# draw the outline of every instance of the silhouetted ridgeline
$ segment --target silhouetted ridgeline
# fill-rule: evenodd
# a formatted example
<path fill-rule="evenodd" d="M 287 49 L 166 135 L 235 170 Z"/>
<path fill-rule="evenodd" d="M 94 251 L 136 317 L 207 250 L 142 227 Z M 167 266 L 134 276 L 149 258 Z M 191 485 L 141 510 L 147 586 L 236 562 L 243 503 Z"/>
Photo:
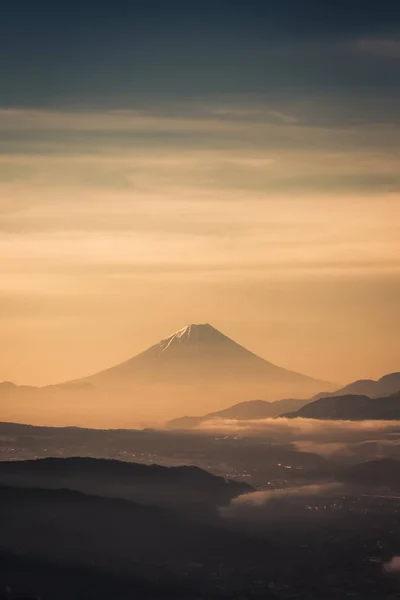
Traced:
<path fill-rule="evenodd" d="M 283 399 L 274 402 L 270 402 L 262 400 L 245 401 L 234 405 L 228 408 L 199 417 L 193 417 L 187 416 L 174 419 L 168 422 L 168 427 L 172 429 L 189 429 L 197 426 L 206 421 L 210 421 L 220 419 L 235 419 L 240 420 L 269 418 L 277 417 L 285 413 L 290 409 L 294 410 L 300 408 L 310 400 L 294 399 Z"/>
<path fill-rule="evenodd" d="M 238 479 L 257 485 L 269 479 L 270 475 L 280 472 L 283 479 L 289 479 L 303 477 L 317 469 L 329 470 L 329 460 L 313 452 L 299 450 L 294 446 L 291 431 L 284 437 L 279 429 L 275 435 L 269 434 L 269 441 L 264 439 L 263 434 L 258 440 L 251 436 L 223 435 L 204 432 L 152 430 L 96 430 L 76 428 L 63 428 L 39 427 L 8 423 L 0 423 L 0 455 L 5 460 L 42 458 L 50 456 L 56 457 L 87 456 L 99 458 L 105 457 L 149 464 L 175 465 L 190 464 L 231 479 Z M 284 469 L 284 465 L 291 465 L 293 470 Z"/>
<path fill-rule="evenodd" d="M 359 395 L 349 395 L 320 398 L 306 405 L 294 412 L 288 413 L 284 416 L 291 418 L 301 417 L 304 418 L 330 420 L 352 420 L 356 421 L 367 420 L 400 420 L 400 392 L 391 396 L 379 398 L 371 398 L 367 396 Z"/>
<path fill-rule="evenodd" d="M 201 568 L 203 583 L 207 584 L 211 575 L 221 568 L 229 569 L 229 563 L 238 565 L 240 561 L 250 569 L 260 552 L 267 553 L 270 543 L 252 540 L 244 534 L 229 531 L 221 525 L 195 521 L 184 517 L 178 512 L 116 499 L 96 497 L 69 490 L 51 490 L 24 488 L 0 487 L 0 517 L 2 550 L 11 553 L 70 567 L 74 569 L 89 567 L 102 569 L 123 575 L 127 573 L 148 582 L 157 582 L 160 578 L 181 580 L 185 588 L 185 575 L 195 577 Z M 244 547 L 247 556 L 241 556 Z"/>
<path fill-rule="evenodd" d="M 267 527 L 260 521 L 251 526 L 230 519 L 210 522 L 191 520 L 178 512 L 115 499 L 96 497 L 66 490 L 0 487 L 1 552 L 0 557 L 0 596 L 7 588 L 24 590 L 24 598 L 55 600 L 98 598 L 126 600 L 134 598 L 194 598 L 198 600 L 242 598 L 265 600 L 296 598 L 307 600 L 311 598 L 343 598 L 350 594 L 358 600 L 395 598 L 400 590 L 395 577 L 385 576 L 381 567 L 399 550 L 400 526 L 390 506 L 386 512 L 370 510 L 367 518 L 362 508 L 357 514 L 352 500 L 336 500 L 344 505 L 338 512 L 308 511 L 306 505 L 325 504 L 330 500 L 319 495 L 299 498 L 293 504 L 289 496 L 284 518 L 270 516 Z"/>
<path fill-rule="evenodd" d="M 371 398 L 384 397 L 400 392 L 400 373 L 392 373 L 386 375 L 377 381 L 371 380 L 362 380 L 354 382 L 334 392 L 322 392 L 310 399 L 285 399 L 269 402 L 262 400 L 247 401 L 236 404 L 225 409 L 200 416 L 187 416 L 176 418 L 168 422 L 168 427 L 172 429 L 188 429 L 197 427 L 206 421 L 210 423 L 219 419 L 250 420 L 254 419 L 273 418 L 280 416 L 290 416 L 304 406 L 308 405 L 322 398 L 345 396 L 367 396 Z M 365 418 L 362 411 L 366 407 L 360 403 L 354 406 L 355 410 L 361 409 L 357 421 Z"/>
<path fill-rule="evenodd" d="M 0 483 L 13 486 L 55 489 L 69 489 L 106 497 L 116 497 L 140 502 L 149 505 L 178 507 L 190 510 L 205 508 L 215 508 L 227 504 L 236 496 L 253 491 L 252 487 L 245 483 L 225 479 L 193 466 L 168 467 L 110 460 L 76 457 L 78 458 L 52 458 L 36 460 L 0 462 Z"/>
<path fill-rule="evenodd" d="M 394 372 L 384 376 L 378 380 L 364 379 L 353 382 L 333 392 L 322 392 L 313 397 L 312 400 L 316 400 L 323 397 L 349 395 L 365 395 L 374 398 L 383 397 L 395 394 L 400 391 L 400 372 Z"/>

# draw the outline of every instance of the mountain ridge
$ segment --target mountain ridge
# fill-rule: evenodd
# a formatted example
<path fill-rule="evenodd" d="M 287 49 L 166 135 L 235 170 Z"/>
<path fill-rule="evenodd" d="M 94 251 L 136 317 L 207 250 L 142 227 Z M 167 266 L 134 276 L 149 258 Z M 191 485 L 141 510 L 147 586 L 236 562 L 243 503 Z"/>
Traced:
<path fill-rule="evenodd" d="M 383 375 L 379 380 L 365 379 L 357 380 L 333 392 L 322 392 L 314 396 L 311 400 L 316 400 L 324 397 L 328 397 L 344 395 L 365 395 L 371 397 L 371 398 L 388 396 L 400 391 L 400 372 L 394 372 Z"/>
<path fill-rule="evenodd" d="M 137 502 L 144 505 L 167 507 L 178 506 L 183 510 L 189 511 L 194 507 L 197 512 L 201 506 L 208 509 L 228 504 L 232 499 L 242 494 L 255 491 L 248 483 L 225 478 L 193 465 L 169 466 L 91 457 L 49 457 L 25 460 L 0 461 L 0 485 L 60 490 L 65 489 L 105 497 L 113 497 Z"/>
<path fill-rule="evenodd" d="M 348 420 L 352 421 L 371 420 L 400 420 L 400 391 L 395 394 L 379 398 L 371 398 L 365 395 L 354 395 L 332 396 L 320 398 L 309 403 L 294 412 L 287 413 L 281 416 L 289 418 L 305 418 L 327 420 Z"/>
<path fill-rule="evenodd" d="M 168 428 L 173 429 L 189 429 L 197 426 L 206 421 L 222 419 L 251 420 L 267 418 L 273 418 L 285 413 L 290 408 L 300 408 L 310 400 L 294 399 L 283 399 L 274 402 L 270 402 L 263 400 L 253 400 L 241 402 L 224 409 L 201 416 L 196 416 L 192 417 L 188 416 L 180 417 L 173 419 L 167 423 Z"/>

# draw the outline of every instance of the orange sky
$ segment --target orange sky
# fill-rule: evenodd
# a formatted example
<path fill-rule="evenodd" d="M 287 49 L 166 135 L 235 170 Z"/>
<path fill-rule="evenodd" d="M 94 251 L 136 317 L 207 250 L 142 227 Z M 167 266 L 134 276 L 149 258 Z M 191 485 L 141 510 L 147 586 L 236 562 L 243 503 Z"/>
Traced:
<path fill-rule="evenodd" d="M 282 114 L 264 108 L 253 113 L 212 103 L 200 109 L 191 107 L 183 116 L 139 111 L 94 111 L 0 110 L 0 127 L 20 142 L 3 149 L 0 161 L 0 379 L 19 383 L 46 384 L 86 375 L 126 359 L 190 322 L 208 322 L 261 356 L 277 364 L 326 380 L 342 383 L 362 377 L 375 378 L 399 369 L 400 293 L 400 168 L 400 137 L 396 128 L 323 125 L 303 121 L 298 113 Z"/>

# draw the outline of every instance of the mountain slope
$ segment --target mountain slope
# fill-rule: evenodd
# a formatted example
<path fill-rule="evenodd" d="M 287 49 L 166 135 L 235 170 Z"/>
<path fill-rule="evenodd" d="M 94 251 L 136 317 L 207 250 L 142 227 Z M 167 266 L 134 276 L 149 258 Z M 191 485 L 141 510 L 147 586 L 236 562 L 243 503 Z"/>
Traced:
<path fill-rule="evenodd" d="M 302 394 L 303 390 L 332 388 L 331 384 L 282 368 L 259 357 L 220 332 L 209 324 L 193 324 L 185 327 L 136 356 L 120 364 L 86 378 L 86 380 L 96 386 L 121 386 L 143 384 L 204 385 L 242 383 L 282 384 L 296 390 L 296 395 Z"/>
<path fill-rule="evenodd" d="M 400 391 L 400 372 L 394 372 L 384 376 L 378 380 L 364 379 L 353 382 L 333 392 L 322 392 L 313 397 L 314 400 L 324 397 L 332 396 L 353 395 L 365 395 L 374 398 L 388 396 L 396 393 Z"/>
<path fill-rule="evenodd" d="M 246 401 L 234 405 L 226 409 L 208 414 L 198 417 L 189 417 L 187 416 L 174 419 L 168 422 L 168 427 L 172 429 L 187 429 L 195 427 L 199 425 L 203 422 L 211 420 L 226 419 L 246 420 L 278 417 L 290 410 L 295 410 L 301 407 L 308 402 L 308 400 L 296 399 L 284 399 L 274 402 L 269 402 L 261 400 Z"/>
<path fill-rule="evenodd" d="M 299 417 L 306 418 L 326 420 L 352 420 L 356 421 L 365 420 L 400 420 L 400 392 L 391 396 L 379 398 L 373 398 L 363 395 L 350 395 L 330 397 L 324 397 L 307 404 L 295 412 L 288 413 L 284 416 L 291 418 L 295 418 Z"/>
<path fill-rule="evenodd" d="M 253 491 L 252 487 L 245 483 L 225 479 L 193 466 L 169 467 L 112 460 L 74 457 L 76 458 L 51 458 L 35 460 L 0 462 L 0 484 L 22 487 L 39 487 L 43 489 L 67 489 L 105 497 L 114 497 L 150 505 L 165 507 L 178 507 L 188 510 L 206 508 L 210 509 L 227 504 L 236 496 Z"/>
<path fill-rule="evenodd" d="M 128 428 L 162 424 L 166 421 L 183 414 L 196 415 L 219 410 L 252 397 L 273 400 L 277 398 L 307 398 L 318 392 L 333 389 L 332 385 L 280 367 L 261 358 L 226 336 L 208 324 L 187 326 L 129 360 L 88 377 L 25 392 L 6 386 L 4 393 L 0 392 L 0 420 L 62 426 L 69 425 L 103 428 Z"/>
<path fill-rule="evenodd" d="M 241 546 L 247 541 L 246 536 L 227 531 L 218 523 L 193 520 L 174 511 L 113 498 L 105 498 L 68 490 L 54 490 L 0 486 L 0 514 L 2 551 L 14 552 L 33 557 L 50 558 L 76 565 L 92 564 L 107 569 L 118 569 L 155 576 L 155 573 L 180 573 L 189 569 L 191 563 L 211 561 L 218 566 L 224 559 L 228 563 L 233 554 L 240 555 Z M 246 543 L 247 555 L 252 554 L 251 543 Z M 258 543 L 251 540 L 255 549 Z"/>

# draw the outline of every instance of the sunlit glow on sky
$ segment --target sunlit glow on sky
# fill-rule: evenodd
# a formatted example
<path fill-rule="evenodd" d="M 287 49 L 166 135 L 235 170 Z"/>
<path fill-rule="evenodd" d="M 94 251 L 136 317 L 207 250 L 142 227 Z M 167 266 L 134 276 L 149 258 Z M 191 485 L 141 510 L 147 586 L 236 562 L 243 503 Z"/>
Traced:
<path fill-rule="evenodd" d="M 127 62 L 104 91 L 93 68 L 93 89 L 89 91 L 75 56 L 68 77 L 76 84 L 57 91 L 51 103 L 45 76 L 37 71 L 37 88 L 13 91 L 0 99 L 0 380 L 43 384 L 85 375 L 130 357 L 189 322 L 208 322 L 272 362 L 326 380 L 342 382 L 399 370 L 400 288 L 400 132 L 399 91 L 394 85 L 400 58 L 398 38 L 384 26 L 375 35 L 365 23 L 364 30 L 339 32 L 323 41 L 311 38 L 307 42 L 288 31 L 291 46 L 272 39 L 264 68 L 271 73 L 273 90 L 229 90 L 238 62 L 217 62 L 215 69 L 226 76 L 226 89 L 216 90 L 204 80 L 204 69 L 216 77 L 210 66 L 198 69 L 198 87 L 189 95 L 178 92 L 190 64 L 170 62 L 166 65 L 177 88 L 173 96 L 154 89 L 149 62 L 133 73 L 145 73 L 142 93 L 120 87 L 128 76 Z M 345 68 L 325 86 L 322 76 L 337 66 L 353 69 L 359 78 L 351 88 Z M 256 47 L 245 50 L 239 44 L 236 54 L 247 64 Z M 296 64 L 298 54 L 307 59 L 302 82 Z M 280 81 L 270 56 L 282 64 Z M 110 69 L 117 56 L 110 56 L 103 69 Z M 192 60 L 200 52 L 193 43 Z M 325 72 L 320 65 L 320 56 L 325 57 Z M 292 71 L 294 88 L 287 88 Z"/>

